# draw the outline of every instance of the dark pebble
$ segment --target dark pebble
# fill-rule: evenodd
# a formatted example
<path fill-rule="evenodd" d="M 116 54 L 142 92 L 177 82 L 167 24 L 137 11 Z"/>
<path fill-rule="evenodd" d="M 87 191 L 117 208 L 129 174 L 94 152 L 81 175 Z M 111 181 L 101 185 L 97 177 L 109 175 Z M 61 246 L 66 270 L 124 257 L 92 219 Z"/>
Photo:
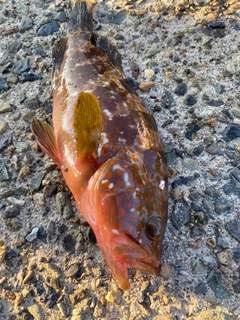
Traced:
<path fill-rule="evenodd" d="M 62 215 L 63 219 L 65 219 L 67 220 L 71 218 L 73 214 L 73 211 L 71 203 L 70 198 L 67 192 L 58 192 L 56 196 L 56 203 L 57 209 L 60 215 Z"/>
<path fill-rule="evenodd" d="M 93 244 L 97 243 L 96 242 L 96 237 L 92 229 L 93 228 L 88 228 L 86 233 L 88 241 Z"/>
<path fill-rule="evenodd" d="M 226 250 L 224 249 L 229 249 L 230 247 L 229 243 L 223 238 L 221 237 L 220 236 L 217 240 L 217 244 L 221 249 Z"/>
<path fill-rule="evenodd" d="M 224 29 L 217 29 L 215 30 L 214 30 L 213 34 L 214 38 L 224 38 L 226 34 Z"/>
<path fill-rule="evenodd" d="M 3 218 L 12 218 L 18 216 L 20 213 L 20 209 L 18 207 L 14 206 L 7 206 L 3 215 Z"/>
<path fill-rule="evenodd" d="M 215 88 L 215 89 L 218 94 L 222 94 L 225 90 L 225 86 L 223 85 L 217 85 Z"/>
<path fill-rule="evenodd" d="M 178 259 L 174 265 L 174 267 L 178 274 L 183 275 L 187 276 L 185 275 L 187 275 L 187 271 L 185 266 L 184 265 L 182 261 L 179 260 Z"/>
<path fill-rule="evenodd" d="M 19 31 L 21 32 L 21 33 L 32 28 L 33 24 L 33 20 L 31 18 L 27 18 L 23 20 L 18 24 Z"/>
<path fill-rule="evenodd" d="M 179 56 L 175 54 L 173 54 L 172 58 L 171 58 L 174 63 L 182 62 L 181 61 L 181 60 Z"/>
<path fill-rule="evenodd" d="M 176 155 L 182 159 L 184 158 L 184 150 L 181 150 L 176 148 L 175 151 Z"/>
<path fill-rule="evenodd" d="M 135 79 L 128 77 L 127 79 L 130 84 L 134 90 L 137 90 L 139 88 L 139 84 Z"/>
<path fill-rule="evenodd" d="M 166 157 L 167 159 L 167 163 L 170 165 L 174 165 L 176 161 L 177 157 L 175 151 L 171 151 L 169 152 L 165 152 Z"/>
<path fill-rule="evenodd" d="M 200 226 L 195 226 L 191 229 L 190 234 L 190 236 L 193 238 L 205 235 L 206 233 L 204 229 Z"/>
<path fill-rule="evenodd" d="M 240 248 L 233 248 L 232 253 L 233 251 L 233 256 L 232 256 L 234 261 L 239 264 L 240 262 Z"/>
<path fill-rule="evenodd" d="M 20 79 L 22 82 L 26 82 L 27 81 L 32 82 L 37 80 L 41 80 L 42 78 L 42 76 L 38 74 L 30 72 L 25 72 L 21 75 Z"/>
<path fill-rule="evenodd" d="M 60 26 L 60 24 L 58 22 L 54 21 L 47 23 L 43 25 L 39 28 L 37 32 L 37 36 L 47 36 L 51 35 L 59 30 Z"/>
<path fill-rule="evenodd" d="M 222 189 L 225 194 L 228 195 L 234 195 L 238 197 L 240 200 L 240 189 L 239 185 L 234 182 L 236 181 L 232 181 L 229 183 L 224 185 Z"/>
<path fill-rule="evenodd" d="M 232 175 L 230 176 L 233 176 L 236 180 L 236 181 L 240 182 L 240 170 L 239 169 L 235 169 L 233 170 L 232 170 L 230 174 Z"/>
<path fill-rule="evenodd" d="M 21 75 L 23 73 L 30 71 L 30 67 L 31 68 L 29 59 L 25 59 L 25 60 L 18 61 L 14 63 L 13 68 L 13 72 L 19 74 L 17 75 Z"/>
<path fill-rule="evenodd" d="M 189 95 L 187 96 L 185 101 L 186 105 L 191 106 L 195 105 L 197 102 L 197 101 L 196 97 L 192 96 L 193 95 Z"/>
<path fill-rule="evenodd" d="M 222 198 L 218 199 L 216 199 L 214 203 L 215 211 L 216 213 L 226 215 L 224 214 L 228 214 L 232 212 L 234 207 L 234 203 L 233 201 Z"/>
<path fill-rule="evenodd" d="M 207 100 L 207 105 L 216 107 L 221 106 L 225 103 L 224 102 L 220 100 L 209 100 L 208 102 Z"/>
<path fill-rule="evenodd" d="M 169 109 L 176 104 L 172 94 L 169 91 L 165 90 L 163 96 L 162 94 L 162 98 L 160 102 L 162 107 L 166 109 Z"/>
<path fill-rule="evenodd" d="M 188 140 L 192 140 L 194 134 L 198 132 L 201 128 L 199 125 L 195 124 L 190 124 L 192 125 L 188 125 L 186 128 L 186 132 L 185 136 Z"/>
<path fill-rule="evenodd" d="M 225 23 L 221 21 L 211 21 L 209 24 L 209 25 L 212 29 L 221 28 L 225 28 Z"/>
<path fill-rule="evenodd" d="M 40 189 L 42 181 L 45 175 L 44 173 L 40 173 L 37 177 L 32 178 L 30 182 L 30 186 L 34 191 L 38 191 Z"/>
<path fill-rule="evenodd" d="M 20 50 L 22 46 L 22 42 L 21 41 L 17 39 L 17 40 L 12 41 L 9 45 L 8 48 L 9 53 L 16 53 Z"/>
<path fill-rule="evenodd" d="M 234 292 L 238 294 L 240 293 L 240 279 L 239 281 L 235 283 L 232 285 L 233 287 Z"/>
<path fill-rule="evenodd" d="M 228 125 L 225 129 L 223 133 L 223 139 L 227 142 L 229 142 L 239 137 L 240 137 L 240 126 L 236 124 L 231 123 L 231 124 Z"/>
<path fill-rule="evenodd" d="M 174 37 L 167 37 L 165 41 L 166 41 L 166 46 L 169 47 L 174 47 L 180 44 L 181 42 L 182 41 L 178 38 Z"/>
<path fill-rule="evenodd" d="M 66 235 L 63 240 L 63 247 L 65 250 L 65 251 L 69 252 L 74 253 L 75 249 L 76 241 L 71 235 Z"/>
<path fill-rule="evenodd" d="M 49 198 L 54 194 L 56 193 L 56 189 L 57 189 L 56 185 L 49 185 L 45 186 L 43 191 L 45 198 Z"/>
<path fill-rule="evenodd" d="M 51 309 L 52 308 L 56 305 L 57 301 L 58 301 L 59 295 L 53 288 L 49 287 L 48 286 L 45 294 L 44 297 L 44 302 L 46 306 L 46 307 Z"/>
<path fill-rule="evenodd" d="M 30 97 L 26 99 L 25 98 L 24 105 L 25 107 L 29 109 L 35 110 L 39 108 L 40 107 L 38 98 L 37 96 L 34 96 Z"/>
<path fill-rule="evenodd" d="M 187 90 L 187 85 L 183 82 L 179 84 L 174 91 L 174 93 L 180 96 L 184 96 L 186 94 Z"/>
<path fill-rule="evenodd" d="M 196 156 L 198 156 L 203 152 L 204 148 L 202 145 L 200 145 L 196 147 L 193 149 L 193 154 Z"/>
<path fill-rule="evenodd" d="M 217 299 L 221 299 L 219 300 L 230 298 L 230 294 L 229 293 L 224 287 L 222 283 L 221 274 L 215 271 L 211 271 L 208 278 L 208 283 L 210 287 L 214 293 Z"/>
<path fill-rule="evenodd" d="M 16 196 L 26 195 L 26 194 L 28 191 L 28 189 L 21 185 L 19 186 L 13 190 L 13 195 Z"/>
<path fill-rule="evenodd" d="M 177 202 L 171 215 L 171 219 L 174 227 L 178 230 L 183 226 L 189 223 L 190 221 L 190 216 L 189 209 L 183 204 L 179 202 Z"/>
<path fill-rule="evenodd" d="M 229 150 L 225 150 L 225 153 L 230 160 L 232 160 L 237 161 L 239 158 L 239 154 L 240 153 Z"/>
<path fill-rule="evenodd" d="M 203 294 L 207 293 L 208 290 L 206 285 L 205 283 L 202 283 L 198 284 L 195 288 L 195 293 L 198 294 Z"/>
<path fill-rule="evenodd" d="M 79 278 L 81 276 L 82 272 L 82 267 L 80 263 L 75 263 L 71 265 L 64 271 L 66 277 L 77 278 Z"/>
<path fill-rule="evenodd" d="M 239 242 L 240 242 L 240 223 L 239 219 L 235 219 L 237 220 L 233 220 L 226 224 L 225 229 L 226 227 L 226 229 L 232 236 L 233 237 Z"/>
<path fill-rule="evenodd" d="M 233 117 L 231 113 L 228 109 L 224 109 L 223 111 L 222 109 L 222 113 L 228 117 L 229 119 L 233 120 Z"/>
<path fill-rule="evenodd" d="M 58 11 L 60 12 L 56 12 L 53 17 L 53 20 L 60 22 L 65 22 L 66 20 L 66 15 L 65 11 Z"/>
<path fill-rule="evenodd" d="M 220 145 L 219 147 L 218 143 L 214 143 L 212 144 L 206 148 L 206 150 L 209 154 L 214 155 L 219 154 L 219 153 L 221 150 Z"/>
<path fill-rule="evenodd" d="M 191 208 L 195 211 L 202 211 L 203 213 L 204 209 L 202 208 L 203 207 L 199 205 L 194 202 L 191 202 Z"/>
<path fill-rule="evenodd" d="M 6 91 L 10 88 L 7 82 L 2 78 L 0 78 L 0 94 L 1 94 Z"/>
<path fill-rule="evenodd" d="M 194 176 L 191 176 L 187 177 L 181 177 L 173 182 L 172 183 L 172 188 L 175 189 L 179 186 L 182 185 L 188 185 L 192 183 L 196 180 Z"/>
<path fill-rule="evenodd" d="M 0 135 L 0 151 L 1 151 L 5 148 L 9 146 L 12 142 L 13 133 L 11 132 L 7 133 L 5 133 Z"/>
<path fill-rule="evenodd" d="M 43 226 L 40 226 L 38 230 L 37 236 L 39 240 L 40 239 L 42 242 L 46 243 L 46 238 L 47 236 L 46 231 L 45 231 Z"/>
<path fill-rule="evenodd" d="M 126 10 L 123 10 L 117 13 L 107 14 L 109 15 L 102 17 L 103 16 L 99 16 L 98 22 L 101 23 L 106 24 L 110 24 L 121 25 L 124 20 L 126 16 Z"/>
<path fill-rule="evenodd" d="M 55 222 L 54 221 L 50 221 L 47 227 L 47 233 L 50 238 L 54 237 L 56 228 Z"/>
<path fill-rule="evenodd" d="M 52 105 L 51 104 L 47 104 L 45 107 L 45 111 L 47 114 L 51 114 L 52 112 Z"/>

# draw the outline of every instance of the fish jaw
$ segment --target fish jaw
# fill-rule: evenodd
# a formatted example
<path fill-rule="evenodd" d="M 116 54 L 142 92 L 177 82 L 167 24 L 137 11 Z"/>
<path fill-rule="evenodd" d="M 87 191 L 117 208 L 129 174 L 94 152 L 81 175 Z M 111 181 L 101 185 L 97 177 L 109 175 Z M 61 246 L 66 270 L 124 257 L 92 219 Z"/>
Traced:
<path fill-rule="evenodd" d="M 148 252 L 128 234 L 120 233 L 116 230 L 112 230 L 107 233 L 105 229 L 105 234 L 100 234 L 95 231 L 98 243 L 107 264 L 113 276 L 117 281 L 119 286 L 122 290 L 126 290 L 130 288 L 128 277 L 128 265 L 138 270 L 143 273 L 155 275 L 159 274 L 160 262 L 159 256 L 154 256 L 154 254 Z"/>

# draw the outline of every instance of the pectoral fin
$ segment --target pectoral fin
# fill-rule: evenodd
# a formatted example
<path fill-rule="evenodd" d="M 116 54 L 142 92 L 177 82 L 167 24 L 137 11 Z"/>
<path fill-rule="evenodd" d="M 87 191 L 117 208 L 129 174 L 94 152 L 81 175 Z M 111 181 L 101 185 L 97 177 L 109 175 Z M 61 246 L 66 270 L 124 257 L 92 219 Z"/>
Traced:
<path fill-rule="evenodd" d="M 75 109 L 74 116 L 74 132 L 76 141 L 77 149 L 77 153 L 78 159 L 88 156 L 93 156 L 95 159 L 97 156 L 97 151 L 101 135 L 102 123 L 102 119 L 100 107 L 98 101 L 93 94 L 86 92 L 81 92 L 78 97 L 77 105 Z"/>
<path fill-rule="evenodd" d="M 46 122 L 35 119 L 32 122 L 32 131 L 34 134 L 36 138 L 38 143 L 44 152 L 60 167 L 61 167 L 61 162 L 59 153 L 56 145 L 56 141 L 54 133 L 52 127 L 47 123 Z"/>

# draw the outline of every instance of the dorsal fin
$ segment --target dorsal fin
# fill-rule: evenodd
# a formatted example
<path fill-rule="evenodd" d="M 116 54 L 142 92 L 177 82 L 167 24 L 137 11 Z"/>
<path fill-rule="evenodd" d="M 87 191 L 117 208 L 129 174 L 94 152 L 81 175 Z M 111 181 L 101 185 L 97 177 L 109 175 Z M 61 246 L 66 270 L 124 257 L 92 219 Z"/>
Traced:
<path fill-rule="evenodd" d="M 53 66 L 52 69 L 52 82 L 54 85 L 54 82 L 58 79 L 60 71 L 61 66 L 64 58 L 64 56 L 66 49 L 67 42 L 65 36 L 55 43 L 55 44 L 52 51 Z"/>
<path fill-rule="evenodd" d="M 77 155 L 78 159 L 80 159 L 89 156 L 96 158 L 97 156 L 97 150 L 101 135 L 102 123 L 102 119 L 100 107 L 98 101 L 93 94 L 86 92 L 81 92 L 78 97 L 77 105 L 74 112 L 74 132 L 76 141 L 77 151 Z"/>
<path fill-rule="evenodd" d="M 93 33 L 91 36 L 90 40 L 92 43 L 94 45 L 103 51 L 108 57 L 112 64 L 122 72 L 123 72 L 122 63 L 122 58 L 120 54 L 114 45 L 105 37 Z"/>

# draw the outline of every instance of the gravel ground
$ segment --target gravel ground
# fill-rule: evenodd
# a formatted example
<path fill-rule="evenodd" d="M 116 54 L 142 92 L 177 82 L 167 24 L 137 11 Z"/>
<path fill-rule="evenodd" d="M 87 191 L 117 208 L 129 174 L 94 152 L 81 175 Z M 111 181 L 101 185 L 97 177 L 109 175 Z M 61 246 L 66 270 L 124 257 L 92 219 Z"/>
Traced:
<path fill-rule="evenodd" d="M 148 319 L 229 320 L 240 319 L 240 53 L 240 26 L 238 1 L 179 0 L 166 3 L 152 0 L 95 1 L 94 11 L 96 32 L 107 37 L 115 44 L 122 56 L 125 73 L 149 107 L 156 119 L 168 159 L 170 183 L 169 194 L 169 220 L 163 248 L 161 276 L 155 277 L 142 275 L 134 270 L 130 269 L 131 289 L 123 293 L 110 275 L 92 232 L 81 217 L 59 171 L 53 163 L 37 146 L 30 128 L 31 121 L 34 117 L 51 121 L 51 50 L 55 41 L 66 33 L 69 10 L 69 1 L 29 0 L 0 0 L 0 221 L 0 319 L 55 319 Z"/>

